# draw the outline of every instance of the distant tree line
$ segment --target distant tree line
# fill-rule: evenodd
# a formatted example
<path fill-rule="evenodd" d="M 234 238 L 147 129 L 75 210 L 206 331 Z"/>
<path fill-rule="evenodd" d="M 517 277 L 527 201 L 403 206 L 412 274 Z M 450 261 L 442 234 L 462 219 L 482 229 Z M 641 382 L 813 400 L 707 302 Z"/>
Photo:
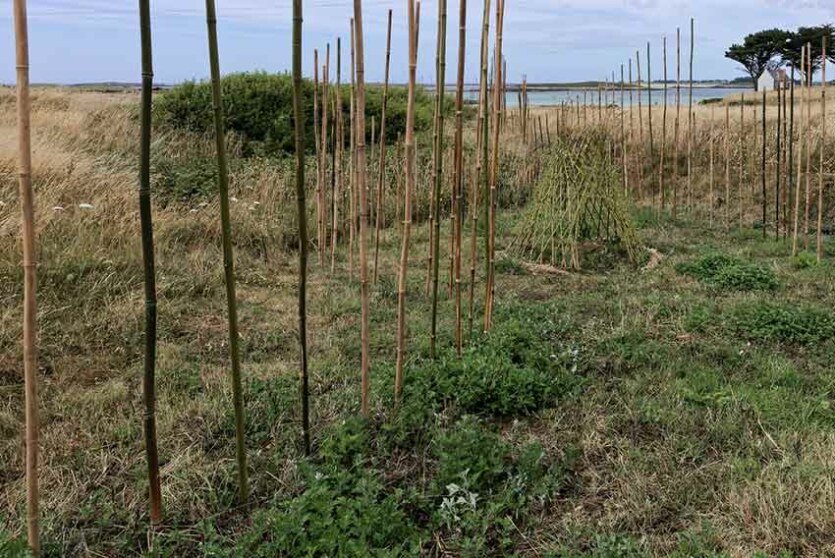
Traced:
<path fill-rule="evenodd" d="M 741 44 L 733 44 L 725 53 L 726 57 L 739 63 L 752 80 L 756 91 L 758 84 L 758 80 L 764 72 L 784 67 L 795 68 L 807 83 L 811 83 L 815 73 L 822 67 L 822 38 L 827 37 L 827 59 L 835 63 L 835 26 L 828 24 L 811 27 L 801 27 L 796 31 L 788 31 L 776 28 L 757 32 L 746 36 Z M 811 71 L 804 73 L 801 61 L 801 49 L 810 43 L 812 56 Z"/>

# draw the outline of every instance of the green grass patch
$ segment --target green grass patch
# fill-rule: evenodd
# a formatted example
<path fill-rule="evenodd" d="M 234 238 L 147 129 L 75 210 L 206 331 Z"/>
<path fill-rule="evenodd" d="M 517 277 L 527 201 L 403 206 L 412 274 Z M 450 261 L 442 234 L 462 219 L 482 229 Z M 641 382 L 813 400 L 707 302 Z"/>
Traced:
<path fill-rule="evenodd" d="M 806 304 L 801 305 L 766 301 L 757 301 L 741 304 L 734 309 L 729 319 L 730 327 L 738 333 L 750 339 L 800 344 L 809 344 L 835 338 L 835 316 L 831 311 Z"/>

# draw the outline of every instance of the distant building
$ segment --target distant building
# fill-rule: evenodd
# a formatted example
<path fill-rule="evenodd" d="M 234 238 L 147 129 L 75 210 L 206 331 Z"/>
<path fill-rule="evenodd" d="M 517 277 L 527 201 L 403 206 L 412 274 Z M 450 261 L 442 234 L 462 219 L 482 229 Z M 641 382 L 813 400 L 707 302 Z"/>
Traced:
<path fill-rule="evenodd" d="M 790 84 L 785 69 L 780 68 L 775 70 L 768 69 L 759 77 L 757 84 L 758 91 L 770 91 L 779 89 L 783 90 L 788 89 Z"/>

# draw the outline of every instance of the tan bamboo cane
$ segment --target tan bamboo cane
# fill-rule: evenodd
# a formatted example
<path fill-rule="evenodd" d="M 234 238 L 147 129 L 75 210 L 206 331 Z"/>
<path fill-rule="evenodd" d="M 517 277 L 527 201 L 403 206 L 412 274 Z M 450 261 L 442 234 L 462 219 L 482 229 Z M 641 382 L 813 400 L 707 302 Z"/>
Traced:
<path fill-rule="evenodd" d="M 16 82 L 19 154 L 18 171 L 22 216 L 21 226 L 22 234 L 24 287 L 23 308 L 23 346 L 25 407 L 25 470 L 27 513 L 27 538 L 29 547 L 36 558 L 40 553 L 39 522 L 38 460 L 39 430 L 37 380 L 37 362 L 36 255 L 36 236 L 34 220 L 34 196 L 31 179 L 31 148 L 28 22 L 26 0 L 14 0 L 14 21 L 16 48 Z"/>
<path fill-rule="evenodd" d="M 738 141 L 739 155 L 739 161 L 738 176 L 739 183 L 737 187 L 738 195 L 738 207 L 739 227 L 743 228 L 743 209 L 742 196 L 745 180 L 745 173 L 747 153 L 745 139 L 745 94 L 742 92 L 740 104 L 740 129 Z"/>
<path fill-rule="evenodd" d="M 688 108 L 688 132 L 687 155 L 687 203 L 689 211 L 693 212 L 693 193 L 692 170 L 692 159 L 694 126 L 693 99 L 693 80 L 694 58 L 695 36 L 695 23 L 694 18 L 691 18 L 690 33 L 689 73 L 689 78 L 688 87 L 689 91 Z"/>
<path fill-rule="evenodd" d="M 801 90 L 800 122 L 799 123 L 797 147 L 798 145 L 795 193 L 793 219 L 792 252 L 793 257 L 797 255 L 798 251 L 798 243 L 800 212 L 801 184 L 802 175 L 803 145 L 803 141 L 802 131 L 804 126 L 803 105 L 803 95 Z M 801 60 L 805 61 L 806 49 L 805 45 L 801 47 Z M 803 62 L 800 67 L 803 68 Z"/>
<path fill-rule="evenodd" d="M 637 190 L 639 194 L 643 194 L 643 172 L 644 164 L 643 159 L 646 155 L 646 146 L 644 142 L 644 131 L 642 111 L 642 84 L 641 75 L 640 52 L 636 51 L 637 90 L 638 114 L 639 141 L 640 147 L 638 155 L 638 181 Z"/>
<path fill-rule="evenodd" d="M 429 296 L 432 288 L 432 283 L 434 264 L 436 258 L 435 245 L 435 220 L 439 218 L 435 213 L 434 201 L 437 187 L 439 188 L 438 174 L 437 170 L 439 158 L 436 152 L 440 134 L 439 125 L 439 111 L 438 92 L 443 90 L 440 74 L 441 70 L 441 32 L 436 32 L 435 69 L 436 96 L 433 110 L 432 165 L 428 203 L 429 225 L 429 240 L 428 244 L 429 252 L 428 263 L 425 286 L 427 296 Z M 438 20 L 440 25 L 440 2 Z"/>
<path fill-rule="evenodd" d="M 822 39 L 822 53 L 821 57 L 822 75 L 821 110 L 821 124 L 820 159 L 818 173 L 819 182 L 818 195 L 817 236 L 817 248 L 816 252 L 818 265 L 822 262 L 823 256 L 823 228 L 824 198 L 824 166 L 826 149 L 827 131 L 827 123 L 826 119 L 827 115 L 826 96 L 827 88 L 826 77 L 827 55 L 827 37 L 825 34 Z"/>
<path fill-rule="evenodd" d="M 469 298 L 469 330 L 472 337 L 474 318 L 474 300 L 477 258 L 477 235 L 479 191 L 483 191 L 483 197 L 485 223 L 489 223 L 489 208 L 486 203 L 489 198 L 489 175 L 488 171 L 489 131 L 487 114 L 488 94 L 489 34 L 490 10 L 491 0 L 484 0 L 482 26 L 480 60 L 480 76 L 476 172 L 477 180 L 472 183 L 471 224 L 471 252 Z M 487 253 L 489 246 L 488 238 L 485 233 L 485 263 L 489 264 Z"/>
<path fill-rule="evenodd" d="M 336 255 L 338 241 L 339 219 L 338 205 L 337 201 L 342 194 L 343 190 L 342 178 L 343 154 L 343 143 L 344 141 L 341 87 L 341 38 L 337 38 L 336 67 L 335 115 L 336 132 L 335 151 L 334 155 L 335 159 L 334 171 L 335 175 L 335 183 L 332 222 L 331 257 L 331 273 L 335 273 Z"/>
<path fill-rule="evenodd" d="M 453 182 L 455 199 L 453 221 L 455 232 L 454 248 L 455 266 L 454 272 L 455 280 L 455 302 L 456 324 L 455 328 L 456 348 L 458 355 L 461 355 L 463 344 L 462 309 L 461 274 L 461 256 L 464 178 L 463 143 L 463 103 L 466 51 L 466 21 L 467 17 L 466 0 L 459 0 L 459 28 L 458 61 L 456 91 L 456 130 L 455 145 L 454 178 Z"/>
<path fill-rule="evenodd" d="M 805 192 L 805 208 L 803 233 L 804 237 L 804 249 L 809 250 L 809 242 L 811 195 L 811 171 L 812 149 L 812 133 L 811 129 L 812 123 L 811 113 L 812 95 L 812 70 L 811 43 L 809 42 L 806 47 L 806 70 L 805 74 L 806 96 L 806 139 Z"/>
<path fill-rule="evenodd" d="M 668 88 L 668 76 L 667 72 L 668 68 L 667 59 L 667 39 L 665 35 L 662 40 L 663 78 L 663 97 L 662 118 L 661 141 L 661 147 L 659 167 L 659 185 L 661 210 L 666 209 L 666 198 L 664 178 L 666 153 L 667 127 L 667 122 L 668 104 L 667 100 Z"/>
<path fill-rule="evenodd" d="M 730 130 L 730 103 L 726 101 L 725 106 L 726 111 L 725 118 L 724 140 L 725 162 L 725 209 L 724 213 L 725 227 L 729 229 L 730 223 L 730 144 L 729 140 Z"/>
<path fill-rule="evenodd" d="M 484 330 L 490 331 L 492 324 L 495 289 L 495 249 L 497 210 L 497 183 L 500 154 L 500 130 L 498 124 L 501 117 L 501 97 L 504 93 L 500 85 L 502 81 L 501 76 L 502 66 L 497 63 L 496 68 L 497 77 L 496 81 L 497 85 L 494 89 L 493 120 L 495 124 L 492 131 L 492 146 L 490 176 L 490 195 L 489 202 L 490 210 L 489 235 L 490 239 L 489 262 L 489 272 L 486 289 L 486 296 Z M 504 0 L 497 0 L 496 21 L 496 47 L 497 58 L 501 60 L 503 41 Z"/>
<path fill-rule="evenodd" d="M 710 125 L 710 148 L 709 161 L 709 222 L 712 227 L 714 218 L 715 190 L 715 108 L 715 104 L 711 104 Z"/>
<path fill-rule="evenodd" d="M 321 126 L 320 139 L 322 146 L 320 150 L 320 165 L 322 177 L 322 185 L 319 191 L 319 204 L 321 208 L 321 218 L 319 224 L 320 229 L 319 234 L 319 265 L 323 267 L 325 261 L 324 256 L 327 249 L 327 225 L 328 221 L 327 198 L 327 166 L 328 132 L 329 114 L 328 110 L 329 104 L 329 90 L 328 86 L 330 63 L 330 44 L 326 44 L 326 53 L 325 62 L 322 72 L 322 86 L 321 101 L 322 113 L 320 122 Z"/>
<path fill-rule="evenodd" d="M 368 194 L 366 186 L 367 168 L 365 141 L 365 109 L 366 105 L 365 84 L 364 42 L 362 0 L 354 0 L 354 14 L 356 65 L 356 119 L 357 135 L 356 139 L 357 177 L 357 188 L 359 196 L 359 241 L 361 312 L 361 410 L 366 417 L 370 412 L 370 314 L 367 245 L 368 211 Z"/>
<path fill-rule="evenodd" d="M 395 387 L 395 401 L 399 401 L 403 383 L 403 373 L 406 351 L 406 303 L 408 260 L 411 225 L 411 192 L 415 183 L 415 144 L 414 140 L 415 102 L 415 86 L 417 55 L 417 46 L 415 12 L 415 0 L 407 0 L 408 20 L 408 48 L 409 58 L 407 110 L 405 149 L 406 158 L 403 225 L 401 256 L 398 284 L 398 311 L 397 352 Z M 391 19 L 391 11 L 389 11 L 389 30 Z"/>
<path fill-rule="evenodd" d="M 436 85 L 436 104 L 438 136 L 434 146 L 434 162 L 435 183 L 432 203 L 435 220 L 433 224 L 434 231 L 433 235 L 432 290 L 431 318 L 430 331 L 430 357 L 434 359 L 437 355 L 437 326 L 440 250 L 440 208 L 441 190 L 444 176 L 443 169 L 443 159 L 445 151 L 444 145 L 445 87 L 447 16 L 447 0 L 439 0 L 438 7 L 438 77 Z M 497 56 L 497 65 L 500 65 L 500 56 Z"/>
<path fill-rule="evenodd" d="M 680 128 L 681 124 L 680 120 L 681 102 L 681 74 L 680 70 L 681 62 L 681 35 L 680 28 L 677 28 L 676 57 L 676 109 L 674 127 L 674 152 L 673 175 L 673 193 L 672 216 L 676 220 L 678 213 L 678 199 L 680 179 L 680 165 L 679 161 L 680 147 Z"/>
<path fill-rule="evenodd" d="M 383 202 L 385 177 L 386 145 L 386 126 L 391 50 L 392 9 L 388 9 L 386 53 L 385 62 L 385 73 L 381 113 L 380 144 L 378 166 L 377 203 L 375 226 L 374 283 L 377 283 L 379 272 L 379 253 L 380 233 L 383 223 L 383 213 L 384 209 Z"/>

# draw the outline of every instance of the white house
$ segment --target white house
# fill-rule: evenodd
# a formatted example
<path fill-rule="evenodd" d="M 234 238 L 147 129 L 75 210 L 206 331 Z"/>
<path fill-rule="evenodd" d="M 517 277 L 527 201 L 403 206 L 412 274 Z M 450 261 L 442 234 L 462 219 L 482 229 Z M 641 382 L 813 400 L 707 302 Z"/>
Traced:
<path fill-rule="evenodd" d="M 778 89 L 787 89 L 790 84 L 785 70 L 781 68 L 774 70 L 768 69 L 762 74 L 758 80 L 758 91 L 770 91 Z"/>

